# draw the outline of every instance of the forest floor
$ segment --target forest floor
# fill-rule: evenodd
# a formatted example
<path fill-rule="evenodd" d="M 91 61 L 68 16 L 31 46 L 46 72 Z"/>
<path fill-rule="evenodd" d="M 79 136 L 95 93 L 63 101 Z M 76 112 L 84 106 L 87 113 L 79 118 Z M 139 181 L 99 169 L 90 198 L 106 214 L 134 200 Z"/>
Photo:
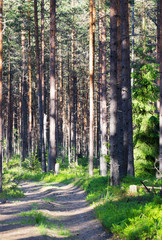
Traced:
<path fill-rule="evenodd" d="M 93 207 L 86 202 L 86 193 L 79 188 L 71 184 L 65 185 L 58 183 L 52 183 L 21 182 L 19 186 L 23 191 L 26 197 L 14 201 L 10 200 L 0 203 L 0 240 L 48 240 L 53 239 L 60 240 L 64 239 L 73 240 L 108 240 L 112 239 L 112 235 L 109 235 L 102 226 L 100 222 L 96 219 Z"/>

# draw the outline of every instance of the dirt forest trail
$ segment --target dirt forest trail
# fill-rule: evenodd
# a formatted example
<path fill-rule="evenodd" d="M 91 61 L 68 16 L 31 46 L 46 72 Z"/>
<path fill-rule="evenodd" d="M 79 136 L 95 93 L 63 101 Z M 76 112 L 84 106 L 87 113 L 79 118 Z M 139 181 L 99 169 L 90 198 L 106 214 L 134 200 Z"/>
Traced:
<path fill-rule="evenodd" d="M 20 185 L 26 197 L 15 201 L 8 201 L 4 204 L 0 204 L 0 240 L 47 240 L 54 239 L 59 240 L 63 239 L 74 240 L 111 240 L 112 238 L 104 229 L 101 224 L 96 218 L 93 208 L 85 201 L 86 195 L 84 191 L 72 185 L 64 185 L 56 183 L 49 184 L 30 182 L 22 182 Z M 41 231 L 42 228 L 28 223 L 26 225 L 23 221 L 27 221 L 28 216 L 20 216 L 19 213 L 30 212 L 34 210 L 41 213 L 47 219 L 46 224 L 46 232 Z M 56 226 L 55 229 L 48 226 Z"/>

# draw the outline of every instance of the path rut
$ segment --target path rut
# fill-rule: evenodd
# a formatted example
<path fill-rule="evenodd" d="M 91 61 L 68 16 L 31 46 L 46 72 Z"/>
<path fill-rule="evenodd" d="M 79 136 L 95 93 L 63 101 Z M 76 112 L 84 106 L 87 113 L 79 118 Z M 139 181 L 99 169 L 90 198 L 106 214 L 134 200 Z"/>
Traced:
<path fill-rule="evenodd" d="M 96 219 L 94 211 L 92 206 L 91 206 L 85 201 L 86 197 L 86 193 L 78 187 L 71 185 L 64 185 L 57 183 L 47 185 L 43 183 L 25 182 L 20 184 L 20 188 L 21 187 L 25 194 L 25 198 L 21 199 L 17 201 L 9 201 L 4 204 L 0 204 L 0 240 L 47 240 L 54 239 L 59 240 L 63 239 L 74 240 L 111 240 L 112 236 L 108 234 L 102 226 L 100 222 Z M 55 231 L 48 229 L 46 235 L 42 235 L 39 230 L 36 226 L 22 224 L 20 221 L 22 217 L 17 215 L 18 213 L 25 212 L 32 210 L 34 208 L 40 211 L 51 220 L 54 224 L 58 225 L 58 229 Z M 62 235 L 65 233 L 60 233 L 59 228 L 63 229 L 67 229 L 71 235 Z"/>

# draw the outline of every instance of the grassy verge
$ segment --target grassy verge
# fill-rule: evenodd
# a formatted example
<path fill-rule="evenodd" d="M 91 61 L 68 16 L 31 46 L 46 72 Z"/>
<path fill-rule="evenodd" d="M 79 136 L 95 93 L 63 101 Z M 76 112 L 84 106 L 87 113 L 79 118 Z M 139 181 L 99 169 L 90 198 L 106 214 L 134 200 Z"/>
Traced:
<path fill-rule="evenodd" d="M 98 170 L 94 170 L 94 177 L 88 177 L 88 169 L 82 166 L 72 169 L 61 170 L 59 175 L 54 175 L 51 173 L 41 173 L 39 168 L 34 171 L 30 171 L 25 164 L 21 170 L 19 170 L 15 159 L 10 162 L 10 169 L 4 173 L 4 179 L 7 183 L 9 176 L 13 178 L 14 183 L 22 180 L 43 181 L 47 184 L 51 185 L 55 182 L 63 183 L 65 184 L 72 183 L 84 189 L 87 193 L 87 200 L 92 204 L 94 204 L 97 217 L 98 217 L 107 230 L 113 233 L 115 237 L 117 236 L 122 239 L 135 240 L 142 240 L 151 239 L 158 240 L 162 239 L 162 206 L 161 208 L 162 198 L 158 195 L 147 194 L 142 188 L 135 194 L 129 193 L 129 185 L 135 184 L 137 185 L 141 185 L 140 180 L 144 180 L 144 179 L 128 177 L 123 180 L 120 187 L 115 187 L 109 186 L 109 182 L 108 177 L 100 177 Z M 161 183 L 156 181 L 155 179 L 145 179 L 146 185 L 155 185 L 159 186 Z M 45 199 L 45 201 L 50 201 L 50 199 Z"/>

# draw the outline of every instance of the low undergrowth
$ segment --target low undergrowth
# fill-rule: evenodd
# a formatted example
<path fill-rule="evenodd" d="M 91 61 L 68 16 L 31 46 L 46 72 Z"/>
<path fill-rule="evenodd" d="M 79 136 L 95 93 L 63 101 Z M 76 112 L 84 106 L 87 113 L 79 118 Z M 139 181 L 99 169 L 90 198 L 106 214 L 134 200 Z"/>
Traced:
<path fill-rule="evenodd" d="M 40 211 L 36 209 L 32 209 L 31 211 L 23 212 L 17 215 L 20 216 L 25 217 L 22 221 L 21 219 L 21 223 L 25 225 L 33 225 L 38 227 L 41 234 L 44 235 L 48 235 L 48 230 L 53 230 L 51 231 L 57 232 L 58 235 L 62 236 L 70 237 L 70 234 L 68 230 L 64 228 L 64 226 L 60 223 L 55 224 L 51 221 L 53 221 L 56 219 L 51 219 L 49 216 L 45 215 Z"/>
<path fill-rule="evenodd" d="M 94 170 L 94 177 L 88 177 L 88 168 L 85 166 L 80 166 L 73 169 L 69 168 L 60 171 L 59 175 L 54 175 L 51 173 L 41 173 L 40 168 L 33 171 L 30 170 L 24 165 L 21 170 L 16 166 L 16 159 L 10 161 L 9 170 L 4 170 L 4 190 L 6 185 L 8 188 L 8 192 L 12 193 L 12 187 L 10 188 L 6 179 L 12 179 L 16 189 L 18 189 L 17 185 L 21 180 L 42 181 L 47 184 L 51 185 L 55 182 L 66 184 L 72 183 L 84 189 L 87 193 L 87 200 L 94 205 L 97 216 L 105 227 L 109 231 L 121 239 L 136 240 L 143 240 L 150 239 L 158 240 L 162 239 L 162 206 L 161 208 L 162 199 L 159 194 L 147 194 L 144 189 L 140 188 L 137 193 L 129 193 L 129 186 L 133 184 L 137 185 L 141 185 L 141 180 L 145 181 L 145 184 L 151 186 L 160 186 L 161 182 L 153 178 L 145 179 L 130 177 L 124 179 L 119 187 L 109 186 L 109 178 L 99 176 L 98 170 Z M 29 212 L 28 220 L 36 221 L 37 217 L 31 219 Z M 46 222 L 45 217 L 41 215 L 40 219 Z M 44 229 L 40 221 L 40 228 Z M 52 201 L 49 199 L 44 199 L 44 201 Z M 15 196 L 19 197 L 18 192 Z M 41 214 L 37 211 L 38 216 Z M 0 199 L 4 196 L 0 195 Z"/>

